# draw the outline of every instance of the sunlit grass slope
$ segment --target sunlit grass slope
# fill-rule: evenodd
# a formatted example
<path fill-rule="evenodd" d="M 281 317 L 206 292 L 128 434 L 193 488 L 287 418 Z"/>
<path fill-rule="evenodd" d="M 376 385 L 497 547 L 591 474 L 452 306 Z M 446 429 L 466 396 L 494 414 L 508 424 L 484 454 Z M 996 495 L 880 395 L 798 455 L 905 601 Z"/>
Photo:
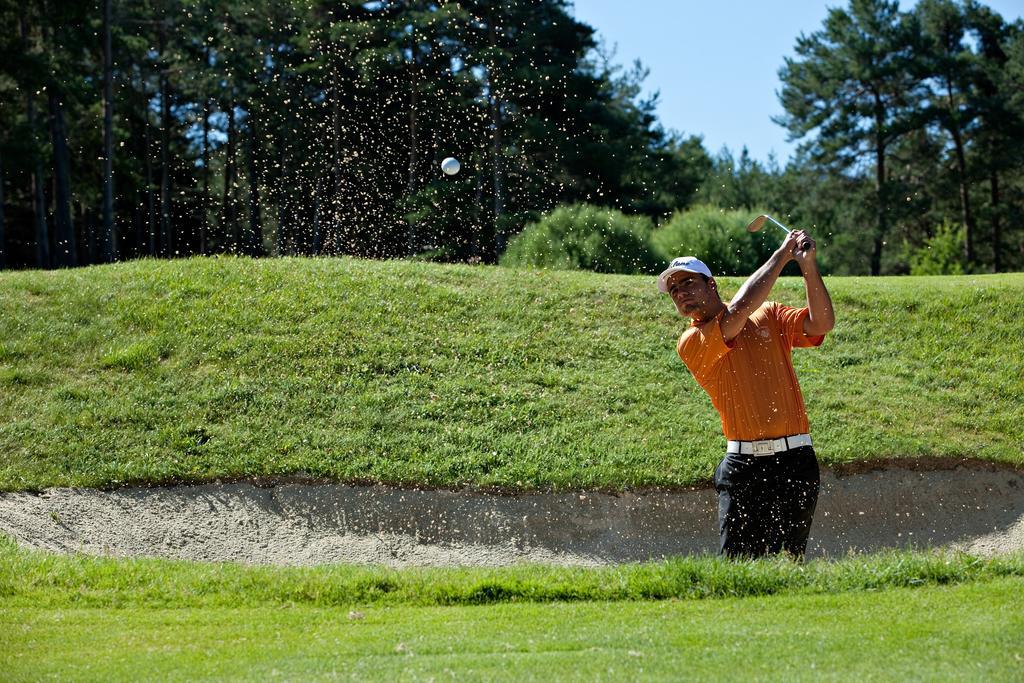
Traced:
<path fill-rule="evenodd" d="M 686 325 L 649 277 L 340 259 L 221 259 L 136 262 L 66 271 L 0 273 L 0 489 L 211 479 L 227 476 L 301 474 L 350 480 L 437 485 L 498 485 L 516 488 L 695 484 L 708 479 L 725 446 L 716 413 L 675 354 L 675 340 Z M 831 464 L 871 458 L 929 456 L 974 457 L 1024 465 L 1024 359 L 1019 351 L 1024 309 L 1024 274 L 935 278 L 833 278 L 828 281 L 837 310 L 837 326 L 821 348 L 794 352 L 820 459 Z M 783 278 L 771 298 L 801 306 L 804 288 L 800 278 Z M 731 296 L 742 280 L 722 278 L 723 291 Z"/>

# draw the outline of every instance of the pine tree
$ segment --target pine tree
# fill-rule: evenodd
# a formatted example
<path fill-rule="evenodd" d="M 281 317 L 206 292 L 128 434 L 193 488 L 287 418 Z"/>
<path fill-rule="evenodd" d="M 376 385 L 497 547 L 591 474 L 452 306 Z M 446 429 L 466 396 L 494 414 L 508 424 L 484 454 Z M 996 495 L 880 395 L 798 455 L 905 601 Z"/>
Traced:
<path fill-rule="evenodd" d="M 953 146 L 961 222 L 964 232 L 964 260 L 969 265 L 975 261 L 974 241 L 977 229 L 971 199 L 967 162 L 969 138 L 977 117 L 972 90 L 977 78 L 974 74 L 976 67 L 975 57 L 966 43 L 966 19 L 962 6 L 952 0 L 921 0 L 916 9 L 923 31 L 922 51 L 915 56 L 918 76 L 927 84 L 929 90 L 923 103 L 922 112 L 926 120 L 935 122 L 948 134 Z"/>
<path fill-rule="evenodd" d="M 1006 267 L 1004 229 L 1009 223 L 1009 209 L 1003 195 L 1003 180 L 1020 174 L 1020 160 L 1024 155 L 1024 97 L 1019 93 L 1024 92 L 1024 25 L 1006 23 L 1001 16 L 977 2 L 967 2 L 965 15 L 967 28 L 976 38 L 976 67 L 973 71 L 972 106 L 977 115 L 978 125 L 974 135 L 977 143 L 973 163 L 979 168 L 978 177 L 987 180 L 989 188 L 987 211 L 991 237 L 993 271 L 999 272 Z"/>
<path fill-rule="evenodd" d="M 786 113 L 776 120 L 798 140 L 817 130 L 817 135 L 804 144 L 815 160 L 846 170 L 866 155 L 873 159 L 875 171 L 875 224 L 871 238 L 870 272 L 874 275 L 881 273 L 883 249 L 891 226 L 892 194 L 886 166 L 891 145 L 903 135 L 921 125 L 917 108 L 921 94 L 921 83 L 914 77 L 913 60 L 920 41 L 913 17 L 899 13 L 897 3 L 883 0 L 852 0 L 848 9 L 835 8 L 830 10 L 823 27 L 809 36 L 800 35 L 796 47 L 797 58 L 787 58 L 779 74 L 784 86 L 780 98 Z"/>

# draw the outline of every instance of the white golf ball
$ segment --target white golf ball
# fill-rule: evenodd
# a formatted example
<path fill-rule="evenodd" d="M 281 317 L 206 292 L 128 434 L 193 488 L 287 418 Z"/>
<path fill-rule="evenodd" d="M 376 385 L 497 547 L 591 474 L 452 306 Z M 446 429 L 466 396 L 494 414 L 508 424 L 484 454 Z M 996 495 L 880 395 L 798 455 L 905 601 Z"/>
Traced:
<path fill-rule="evenodd" d="M 461 166 L 459 161 L 453 157 L 447 157 L 441 163 L 441 167 L 444 173 L 448 175 L 453 175 L 459 172 Z"/>

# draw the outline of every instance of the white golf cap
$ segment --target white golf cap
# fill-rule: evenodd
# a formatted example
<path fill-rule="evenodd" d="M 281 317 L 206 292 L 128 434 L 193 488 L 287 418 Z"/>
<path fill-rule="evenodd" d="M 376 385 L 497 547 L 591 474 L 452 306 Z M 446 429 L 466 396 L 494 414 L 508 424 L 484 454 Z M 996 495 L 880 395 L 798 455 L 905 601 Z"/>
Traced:
<path fill-rule="evenodd" d="M 658 287 L 661 292 L 668 293 L 667 281 L 672 274 L 683 271 L 701 274 L 709 278 L 713 277 L 709 268 L 701 261 L 693 256 L 681 256 L 673 259 L 666 270 L 661 273 L 658 279 Z"/>

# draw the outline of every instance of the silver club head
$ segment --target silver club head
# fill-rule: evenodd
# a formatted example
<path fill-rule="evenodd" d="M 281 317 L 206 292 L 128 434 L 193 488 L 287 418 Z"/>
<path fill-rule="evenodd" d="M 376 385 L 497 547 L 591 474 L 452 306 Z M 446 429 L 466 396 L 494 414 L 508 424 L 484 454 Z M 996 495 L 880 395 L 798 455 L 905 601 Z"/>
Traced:
<path fill-rule="evenodd" d="M 749 232 L 757 232 L 761 230 L 768 221 L 777 226 L 788 234 L 792 231 L 791 230 L 770 216 L 763 214 L 758 216 L 748 224 L 747 228 Z M 810 247 L 809 241 L 804 241 L 800 246 L 802 251 L 807 251 Z"/>

